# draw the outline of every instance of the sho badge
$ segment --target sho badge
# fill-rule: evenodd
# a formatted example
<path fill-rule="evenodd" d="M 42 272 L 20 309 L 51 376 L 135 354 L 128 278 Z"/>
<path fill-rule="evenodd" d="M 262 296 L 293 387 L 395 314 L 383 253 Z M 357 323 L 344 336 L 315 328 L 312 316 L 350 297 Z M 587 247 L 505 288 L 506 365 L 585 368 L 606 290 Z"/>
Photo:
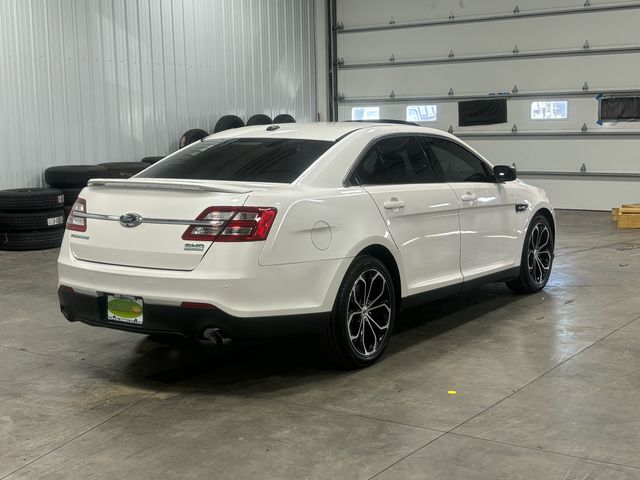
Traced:
<path fill-rule="evenodd" d="M 204 249 L 204 244 L 194 243 L 185 243 L 184 248 L 185 251 L 203 251 Z"/>

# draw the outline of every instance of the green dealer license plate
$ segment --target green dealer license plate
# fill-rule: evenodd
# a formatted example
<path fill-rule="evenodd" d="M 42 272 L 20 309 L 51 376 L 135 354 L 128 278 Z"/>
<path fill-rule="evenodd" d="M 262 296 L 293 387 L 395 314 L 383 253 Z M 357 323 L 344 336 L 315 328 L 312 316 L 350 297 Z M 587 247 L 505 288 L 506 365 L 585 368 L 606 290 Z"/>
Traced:
<path fill-rule="evenodd" d="M 143 300 L 141 297 L 113 294 L 107 294 L 107 320 L 117 322 L 139 325 L 143 325 Z"/>

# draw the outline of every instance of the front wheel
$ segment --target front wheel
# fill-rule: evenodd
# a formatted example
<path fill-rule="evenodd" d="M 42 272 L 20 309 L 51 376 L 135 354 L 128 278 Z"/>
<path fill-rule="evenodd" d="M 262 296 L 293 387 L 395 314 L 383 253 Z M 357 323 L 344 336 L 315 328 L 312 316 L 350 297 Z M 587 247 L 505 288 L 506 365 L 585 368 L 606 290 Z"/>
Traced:
<path fill-rule="evenodd" d="M 368 366 L 376 362 L 387 346 L 394 327 L 396 311 L 395 289 L 392 279 L 385 265 L 375 257 L 364 255 L 356 258 L 346 274 L 340 287 L 332 313 L 330 325 L 322 340 L 323 348 L 332 363 L 343 368 L 359 368 Z"/>
<path fill-rule="evenodd" d="M 507 286 L 516 293 L 534 293 L 543 289 L 547 283 L 551 272 L 554 254 L 554 239 L 553 230 L 549 221 L 542 215 L 537 215 L 533 218 L 526 235 L 521 260 L 520 273 L 518 277 L 506 282 Z"/>

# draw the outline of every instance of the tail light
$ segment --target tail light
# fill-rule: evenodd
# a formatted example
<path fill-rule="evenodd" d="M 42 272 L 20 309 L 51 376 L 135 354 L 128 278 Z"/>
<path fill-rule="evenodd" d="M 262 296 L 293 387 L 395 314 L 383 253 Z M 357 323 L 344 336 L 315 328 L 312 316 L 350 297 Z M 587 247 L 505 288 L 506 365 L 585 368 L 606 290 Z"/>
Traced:
<path fill-rule="evenodd" d="M 274 208 L 260 207 L 209 207 L 198 216 L 193 224 L 189 226 L 182 236 L 183 240 L 230 242 L 262 241 L 266 239 L 278 211 Z"/>
<path fill-rule="evenodd" d="M 79 216 L 78 214 L 86 214 L 87 211 L 86 206 L 86 201 L 81 198 L 77 198 L 71 209 L 71 210 L 67 219 L 66 227 L 68 230 L 72 230 L 81 232 L 85 232 L 87 229 L 87 218 L 83 216 Z"/>

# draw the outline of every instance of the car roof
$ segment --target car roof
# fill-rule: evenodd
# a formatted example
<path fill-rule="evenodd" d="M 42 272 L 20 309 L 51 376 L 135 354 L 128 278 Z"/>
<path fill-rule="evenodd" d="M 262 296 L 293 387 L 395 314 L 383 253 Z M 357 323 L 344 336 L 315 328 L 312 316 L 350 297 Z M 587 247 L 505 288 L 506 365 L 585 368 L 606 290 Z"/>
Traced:
<path fill-rule="evenodd" d="M 358 122 L 328 122 L 326 123 L 292 123 L 269 125 L 262 125 L 245 127 L 228 130 L 213 135 L 208 138 L 289 138 L 330 141 L 336 141 L 356 131 L 363 130 L 369 130 L 374 137 L 384 133 L 429 134 L 454 138 L 446 132 L 431 128 L 399 124 L 393 124 Z"/>

